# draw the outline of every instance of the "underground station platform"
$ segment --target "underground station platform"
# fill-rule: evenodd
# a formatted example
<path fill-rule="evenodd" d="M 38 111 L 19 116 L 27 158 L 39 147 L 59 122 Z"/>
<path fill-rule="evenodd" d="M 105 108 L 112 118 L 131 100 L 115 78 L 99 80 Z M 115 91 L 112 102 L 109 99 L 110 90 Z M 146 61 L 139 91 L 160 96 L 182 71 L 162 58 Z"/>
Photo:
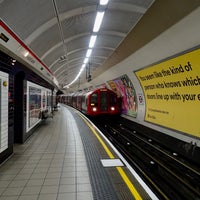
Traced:
<path fill-rule="evenodd" d="M 6 200 L 69 200 L 123 200 L 158 199 L 156 196 L 148 187 L 134 170 L 130 167 L 128 163 L 112 144 L 108 140 L 90 121 L 79 112 L 67 106 L 60 105 L 53 117 L 42 122 L 40 126 L 36 129 L 33 135 L 23 144 L 15 144 L 14 149 L 14 154 L 5 162 L 0 167 L 0 200 Z"/>

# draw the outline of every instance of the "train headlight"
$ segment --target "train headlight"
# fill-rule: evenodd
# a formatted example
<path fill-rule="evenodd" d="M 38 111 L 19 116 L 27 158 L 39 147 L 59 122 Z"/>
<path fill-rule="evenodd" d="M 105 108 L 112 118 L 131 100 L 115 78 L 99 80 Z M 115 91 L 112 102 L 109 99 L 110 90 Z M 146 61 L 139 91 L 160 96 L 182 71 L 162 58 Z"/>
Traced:
<path fill-rule="evenodd" d="M 111 111 L 114 111 L 115 109 L 116 108 L 112 106 L 111 109 Z"/>
<path fill-rule="evenodd" d="M 93 112 L 96 112 L 98 110 L 96 109 L 98 108 L 94 107 L 92 108 Z"/>

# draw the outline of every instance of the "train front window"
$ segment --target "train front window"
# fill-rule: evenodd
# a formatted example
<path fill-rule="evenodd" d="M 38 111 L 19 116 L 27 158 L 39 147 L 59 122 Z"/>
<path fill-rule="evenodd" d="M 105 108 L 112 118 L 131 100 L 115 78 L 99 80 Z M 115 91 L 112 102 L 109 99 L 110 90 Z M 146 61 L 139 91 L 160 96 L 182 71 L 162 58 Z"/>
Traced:
<path fill-rule="evenodd" d="M 103 111 L 107 111 L 108 107 L 107 102 L 107 92 L 105 91 L 101 91 L 100 96 L 100 110 Z"/>
<path fill-rule="evenodd" d="M 93 106 L 97 106 L 98 102 L 98 95 L 95 93 L 94 92 L 91 96 L 90 101 L 90 105 Z"/>
<path fill-rule="evenodd" d="M 110 97 L 110 105 L 115 105 L 116 103 L 116 98 L 115 94 L 112 94 L 111 92 Z"/>

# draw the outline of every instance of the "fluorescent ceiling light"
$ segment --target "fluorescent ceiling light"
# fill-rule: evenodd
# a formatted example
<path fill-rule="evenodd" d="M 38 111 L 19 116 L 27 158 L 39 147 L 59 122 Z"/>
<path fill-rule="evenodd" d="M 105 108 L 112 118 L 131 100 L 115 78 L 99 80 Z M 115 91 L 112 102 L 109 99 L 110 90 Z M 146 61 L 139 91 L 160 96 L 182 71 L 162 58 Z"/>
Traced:
<path fill-rule="evenodd" d="M 25 49 L 21 46 L 16 50 L 20 52 L 20 54 L 24 56 L 25 57 L 27 57 L 29 55 L 29 51 Z"/>
<path fill-rule="evenodd" d="M 97 37 L 96 35 L 92 35 L 90 39 L 89 46 L 89 48 L 93 48 Z"/>
<path fill-rule="evenodd" d="M 24 57 L 27 57 L 29 54 L 29 52 L 27 51 L 24 52 Z"/>
<path fill-rule="evenodd" d="M 82 72 L 86 66 L 85 62 L 83 65 L 82 63 L 82 66 L 80 70 L 80 72 Z"/>
<path fill-rule="evenodd" d="M 91 53 L 92 53 L 92 49 L 88 49 L 86 55 L 86 57 L 90 57 Z"/>
<path fill-rule="evenodd" d="M 89 58 L 85 58 L 84 63 L 86 59 L 87 59 L 87 62 L 85 63 L 83 64 L 82 65 L 82 66 L 79 72 L 73 81 L 67 85 L 66 85 L 62 88 L 69 88 L 69 86 L 73 84 L 80 76 L 86 66 L 86 64 L 88 61 L 88 59 Z"/>
<path fill-rule="evenodd" d="M 53 79 L 54 85 L 55 83 L 58 87 L 59 84 L 56 78 L 54 76 Z"/>
<path fill-rule="evenodd" d="M 89 60 L 89 56 L 90 57 L 92 52 L 92 48 L 94 47 L 97 37 L 97 35 L 92 35 L 90 39 L 89 45 L 89 49 L 87 51 L 86 56 L 84 60 L 83 64 L 78 74 L 73 81 L 69 84 L 63 87 L 65 88 L 69 88 L 69 86 L 73 84 L 78 78 L 81 74 Z M 93 29 L 93 32 L 96 33 L 99 31 L 104 15 L 105 12 L 100 11 L 102 12 L 97 12 Z M 100 5 L 107 5 L 109 0 L 100 0 Z"/>
<path fill-rule="evenodd" d="M 105 12 L 97 12 L 97 13 L 94 25 L 93 30 L 93 32 L 98 32 L 100 28 L 103 18 Z"/>
<path fill-rule="evenodd" d="M 100 0 L 100 5 L 107 5 L 109 0 Z"/>
<path fill-rule="evenodd" d="M 84 64 L 86 64 L 88 62 L 89 58 L 85 58 L 84 60 Z"/>

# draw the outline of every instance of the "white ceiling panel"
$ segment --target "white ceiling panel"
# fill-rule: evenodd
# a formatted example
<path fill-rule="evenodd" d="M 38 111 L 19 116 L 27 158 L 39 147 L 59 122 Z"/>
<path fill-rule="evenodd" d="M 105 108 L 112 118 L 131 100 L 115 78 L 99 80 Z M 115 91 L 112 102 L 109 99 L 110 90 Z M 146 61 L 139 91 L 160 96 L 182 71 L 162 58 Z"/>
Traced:
<path fill-rule="evenodd" d="M 99 5 L 99 0 L 31 0 L 2 0 L 0 3 L 0 16 L 2 20 L 40 59 L 51 71 L 61 86 L 70 84 L 77 75 L 83 63 L 87 51 L 90 38 L 93 33 L 93 27 L 97 11 L 105 11 L 104 17 L 99 32 L 96 33 L 97 39 L 91 55 L 89 61 L 91 67 L 91 71 L 101 67 L 105 61 L 109 58 L 116 49 L 123 41 L 127 35 L 134 27 L 142 17 L 155 0 L 109 0 L 108 5 L 105 6 Z M 85 73 L 83 70 L 82 80 L 85 80 Z"/>

